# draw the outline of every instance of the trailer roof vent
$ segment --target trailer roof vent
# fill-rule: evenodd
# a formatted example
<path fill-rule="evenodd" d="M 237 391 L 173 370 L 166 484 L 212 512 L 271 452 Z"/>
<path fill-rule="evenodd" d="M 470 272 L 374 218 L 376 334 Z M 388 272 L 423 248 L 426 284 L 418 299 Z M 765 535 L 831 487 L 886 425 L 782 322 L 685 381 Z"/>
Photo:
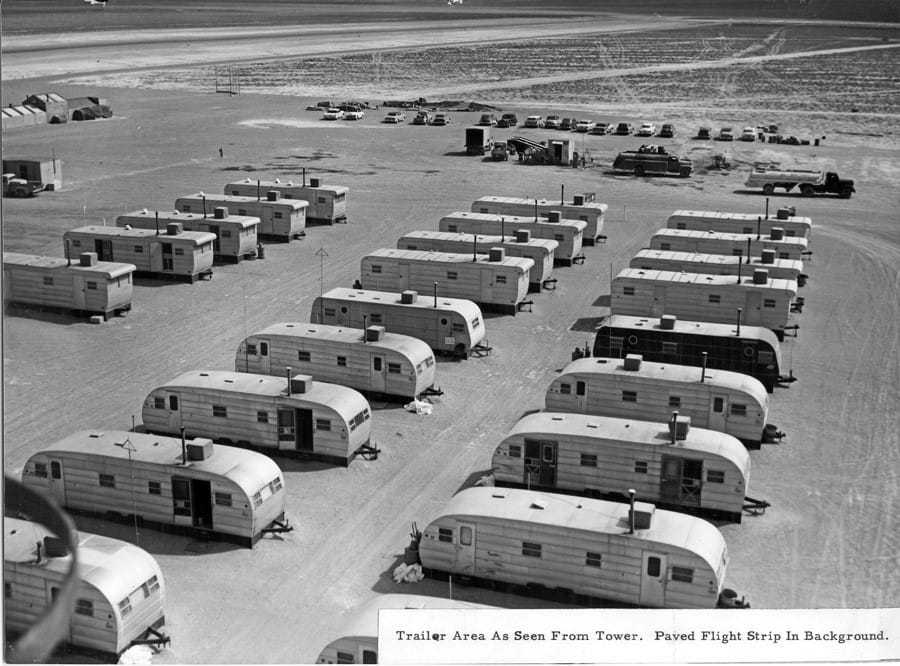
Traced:
<path fill-rule="evenodd" d="M 775 249 L 763 249 L 761 252 L 761 263 L 766 264 L 773 264 L 775 259 Z"/>
<path fill-rule="evenodd" d="M 560 211 L 549 211 L 547 215 L 548 217 L 548 221 L 552 223 L 560 223 L 561 215 Z"/>
<path fill-rule="evenodd" d="M 768 270 L 764 269 L 756 269 L 753 273 L 753 284 L 766 284 L 768 281 Z"/>
<path fill-rule="evenodd" d="M 518 243 L 526 243 L 530 242 L 531 238 L 530 231 L 526 229 L 516 230 L 515 235 L 515 241 Z"/>
<path fill-rule="evenodd" d="M 49 558 L 64 557 L 70 553 L 64 539 L 52 536 L 45 536 L 43 540 L 43 552 L 45 556 Z"/>
<path fill-rule="evenodd" d="M 379 341 L 383 339 L 385 334 L 385 327 L 373 325 L 366 328 L 365 334 L 365 338 L 366 342 L 375 342 Z"/>
<path fill-rule="evenodd" d="M 640 368 L 642 360 L 642 355 L 636 354 L 627 354 L 624 360 L 624 369 L 627 371 L 638 371 Z"/>
<path fill-rule="evenodd" d="M 795 215 L 796 211 L 795 207 L 782 207 L 777 210 L 776 217 L 780 220 L 786 220 Z"/>
<path fill-rule="evenodd" d="M 401 294 L 401 303 L 406 304 L 411 304 L 416 302 L 417 298 L 417 292 L 413 290 L 404 290 Z"/>
<path fill-rule="evenodd" d="M 216 207 L 214 210 L 214 219 L 226 219 L 228 216 L 228 207 Z"/>
<path fill-rule="evenodd" d="M 784 229 L 780 227 L 772 227 L 770 234 L 770 239 L 774 241 L 778 241 L 783 240 L 784 234 Z"/>
<path fill-rule="evenodd" d="M 530 507 L 531 509 L 542 510 L 546 509 L 546 502 L 536 500 L 532 500 Z"/>
<path fill-rule="evenodd" d="M 280 192 L 276 190 L 271 190 L 267 192 L 267 201 L 278 201 L 280 197 Z"/>
<path fill-rule="evenodd" d="M 676 315 L 663 315 L 660 321 L 660 325 L 661 329 L 666 330 L 674 330 L 677 319 Z"/>
<path fill-rule="evenodd" d="M 584 195 L 579 195 L 575 194 L 573 198 L 573 205 L 577 206 L 581 206 L 584 205 Z"/>
<path fill-rule="evenodd" d="M 311 176 L 310 181 L 310 187 L 320 187 L 320 182 L 321 184 L 320 178 L 312 178 Z"/>
<path fill-rule="evenodd" d="M 505 257 L 505 249 L 502 247 L 492 247 L 489 251 L 489 260 L 492 262 L 500 262 L 504 261 Z"/>
<path fill-rule="evenodd" d="M 689 416 L 683 416 L 679 415 L 674 420 L 670 420 L 668 424 L 670 436 L 674 435 L 674 439 L 677 441 L 684 441 L 687 437 L 688 433 L 690 429 L 691 419 Z"/>
<path fill-rule="evenodd" d="M 85 266 L 87 267 L 96 265 L 98 261 L 98 256 L 96 252 L 84 252 L 79 255 L 79 261 L 81 266 Z"/>
<path fill-rule="evenodd" d="M 183 228 L 181 222 L 171 222 L 166 225 L 166 235 L 178 235 L 182 232 Z"/>
<path fill-rule="evenodd" d="M 187 457 L 188 461 L 197 462 L 207 460 L 213 455 L 213 444 L 211 440 L 205 439 L 198 439 L 186 444 Z"/>
<path fill-rule="evenodd" d="M 290 382 L 290 389 L 292 394 L 303 394 L 308 392 L 312 389 L 313 378 L 309 375 L 298 374 L 291 377 Z"/>
<path fill-rule="evenodd" d="M 635 502 L 633 508 L 629 508 L 629 520 L 633 520 L 635 530 L 642 529 L 650 529 L 653 515 L 655 511 L 655 505 L 651 503 L 641 502 Z"/>

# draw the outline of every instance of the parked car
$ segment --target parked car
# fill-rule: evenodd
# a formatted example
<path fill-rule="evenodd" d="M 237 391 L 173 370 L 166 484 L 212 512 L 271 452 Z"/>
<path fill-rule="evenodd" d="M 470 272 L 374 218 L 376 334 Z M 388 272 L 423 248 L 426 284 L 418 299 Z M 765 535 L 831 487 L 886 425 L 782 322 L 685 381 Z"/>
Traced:
<path fill-rule="evenodd" d="M 450 115 L 442 113 L 438 113 L 434 115 L 431 124 L 437 126 L 441 126 L 450 124 Z"/>
<path fill-rule="evenodd" d="M 614 134 L 619 135 L 629 135 L 633 133 L 633 127 L 629 123 L 625 122 L 621 122 L 617 124 Z"/>
<path fill-rule="evenodd" d="M 576 123 L 576 118 L 570 118 L 566 117 L 561 120 L 559 130 L 569 131 L 573 130 Z"/>
<path fill-rule="evenodd" d="M 506 113 L 501 116 L 501 118 L 498 122 L 498 127 L 516 127 L 518 124 L 518 119 L 516 113 Z"/>
<path fill-rule="evenodd" d="M 594 121 L 587 119 L 578 120 L 575 126 L 575 131 L 585 133 L 590 131 L 595 125 Z"/>
<path fill-rule="evenodd" d="M 613 133 L 614 128 L 611 124 L 607 123 L 595 123 L 594 127 L 590 130 L 590 134 L 599 135 L 604 135 Z"/>
<path fill-rule="evenodd" d="M 559 115 L 548 115 L 544 122 L 544 127 L 548 129 L 559 129 L 560 125 L 561 119 Z"/>
<path fill-rule="evenodd" d="M 661 127 L 658 136 L 665 138 L 670 138 L 674 137 L 675 133 L 675 128 L 673 124 L 669 123 L 664 123 Z"/>
<path fill-rule="evenodd" d="M 701 126 L 698 130 L 697 135 L 693 138 L 701 140 L 709 140 L 711 137 L 711 130 L 709 127 Z"/>
<path fill-rule="evenodd" d="M 365 108 L 363 104 L 354 102 L 345 102 L 338 105 L 336 107 L 345 112 L 357 111 L 361 111 Z"/>
<path fill-rule="evenodd" d="M 493 145 L 491 152 L 491 156 L 492 160 L 499 161 L 508 160 L 511 152 L 515 152 L 513 148 L 505 142 L 498 142 Z"/>
<path fill-rule="evenodd" d="M 754 142 L 756 139 L 757 132 L 756 128 L 752 127 L 744 127 L 741 134 L 739 137 L 739 140 L 749 142 Z"/>
<path fill-rule="evenodd" d="M 636 136 L 648 137 L 653 136 L 656 132 L 656 127 L 654 123 L 644 122 L 636 132 Z"/>
<path fill-rule="evenodd" d="M 325 111 L 322 117 L 325 120 L 335 120 L 342 119 L 345 113 L 339 108 L 332 107 L 325 110 Z"/>
<path fill-rule="evenodd" d="M 497 125 L 497 119 L 493 113 L 486 113 L 482 114 L 479 120 L 478 125 L 487 126 L 493 126 Z"/>
<path fill-rule="evenodd" d="M 540 128 L 544 127 L 544 122 L 542 116 L 538 115 L 532 115 L 527 117 L 524 123 L 524 127 L 529 128 Z"/>
<path fill-rule="evenodd" d="M 716 136 L 715 139 L 719 141 L 734 141 L 734 136 L 732 127 L 722 127 L 719 132 Z"/>
<path fill-rule="evenodd" d="M 431 121 L 431 117 L 428 111 L 419 111 L 412 121 L 412 124 L 417 125 L 427 125 Z"/>
<path fill-rule="evenodd" d="M 360 110 L 351 110 L 349 111 L 345 111 L 343 117 L 344 120 L 358 120 L 362 119 L 365 115 L 364 111 Z"/>
<path fill-rule="evenodd" d="M 403 112 L 397 111 L 392 111 L 387 114 L 383 120 L 384 123 L 393 123 L 395 124 L 405 122 L 406 116 Z"/>

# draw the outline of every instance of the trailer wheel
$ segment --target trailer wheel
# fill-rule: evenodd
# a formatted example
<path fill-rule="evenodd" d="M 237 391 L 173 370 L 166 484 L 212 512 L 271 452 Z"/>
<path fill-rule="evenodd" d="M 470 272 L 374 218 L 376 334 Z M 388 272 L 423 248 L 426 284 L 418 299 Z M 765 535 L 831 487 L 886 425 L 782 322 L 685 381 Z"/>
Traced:
<path fill-rule="evenodd" d="M 15 188 L 10 191 L 10 195 L 15 198 L 28 198 L 28 193 L 25 189 L 21 188 Z"/>
<path fill-rule="evenodd" d="M 768 196 L 768 195 L 772 195 L 774 192 L 775 186 L 771 183 L 768 183 L 764 184 L 762 189 L 764 194 Z"/>
<path fill-rule="evenodd" d="M 800 191 L 802 196 L 813 196 L 815 191 L 813 186 L 809 183 L 805 183 L 800 186 Z"/>
<path fill-rule="evenodd" d="M 845 199 L 849 199 L 850 198 L 852 194 L 852 190 L 849 188 L 845 188 L 841 190 L 839 194 L 839 198 Z"/>
<path fill-rule="evenodd" d="M 637 177 L 642 177 L 645 175 L 645 171 L 643 166 L 641 165 L 636 165 L 634 168 L 634 175 Z"/>

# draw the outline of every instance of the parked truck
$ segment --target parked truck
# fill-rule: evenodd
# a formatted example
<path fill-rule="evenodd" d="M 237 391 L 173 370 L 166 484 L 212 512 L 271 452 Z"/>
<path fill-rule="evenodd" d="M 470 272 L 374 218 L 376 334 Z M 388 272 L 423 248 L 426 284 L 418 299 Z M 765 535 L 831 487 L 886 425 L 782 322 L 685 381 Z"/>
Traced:
<path fill-rule="evenodd" d="M 52 191 L 60 188 L 62 183 L 61 166 L 61 161 L 55 158 L 42 160 L 22 159 L 3 159 L 2 164 L 2 194 L 6 197 L 26 198 L 44 190 Z"/>
<path fill-rule="evenodd" d="M 854 180 L 841 179 L 836 172 L 827 172 L 819 170 L 783 169 L 777 167 L 763 166 L 752 169 L 744 186 L 751 188 L 762 188 L 763 193 L 769 195 L 773 194 L 776 187 L 783 188 L 789 193 L 794 187 L 798 187 L 800 192 L 804 196 L 826 193 L 836 194 L 841 198 L 850 198 L 855 191 Z"/>
<path fill-rule="evenodd" d="M 483 155 L 491 150 L 492 145 L 491 130 L 491 126 L 472 126 L 466 128 L 465 132 L 466 150 L 467 154 L 474 155 Z"/>
<path fill-rule="evenodd" d="M 612 167 L 615 171 L 632 173 L 636 176 L 653 175 L 677 175 L 681 177 L 689 177 L 692 172 L 692 162 L 686 158 L 680 158 L 676 155 L 669 154 L 663 146 L 651 145 L 642 145 L 637 151 L 626 151 L 619 153 L 613 163 Z"/>

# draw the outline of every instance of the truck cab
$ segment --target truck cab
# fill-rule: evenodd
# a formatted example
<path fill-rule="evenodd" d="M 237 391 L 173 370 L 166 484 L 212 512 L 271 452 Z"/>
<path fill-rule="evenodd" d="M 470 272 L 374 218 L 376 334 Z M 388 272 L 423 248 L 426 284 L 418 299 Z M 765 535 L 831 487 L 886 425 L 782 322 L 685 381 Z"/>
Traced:
<path fill-rule="evenodd" d="M 41 186 L 35 185 L 24 179 L 19 177 L 12 173 L 6 173 L 2 175 L 2 192 L 4 197 L 25 198 L 30 197 L 41 190 Z"/>
<path fill-rule="evenodd" d="M 841 179 L 837 173 L 833 172 L 827 172 L 825 177 L 824 192 L 837 193 L 840 198 L 850 198 L 852 194 L 856 192 L 853 180 L 845 179 Z"/>

